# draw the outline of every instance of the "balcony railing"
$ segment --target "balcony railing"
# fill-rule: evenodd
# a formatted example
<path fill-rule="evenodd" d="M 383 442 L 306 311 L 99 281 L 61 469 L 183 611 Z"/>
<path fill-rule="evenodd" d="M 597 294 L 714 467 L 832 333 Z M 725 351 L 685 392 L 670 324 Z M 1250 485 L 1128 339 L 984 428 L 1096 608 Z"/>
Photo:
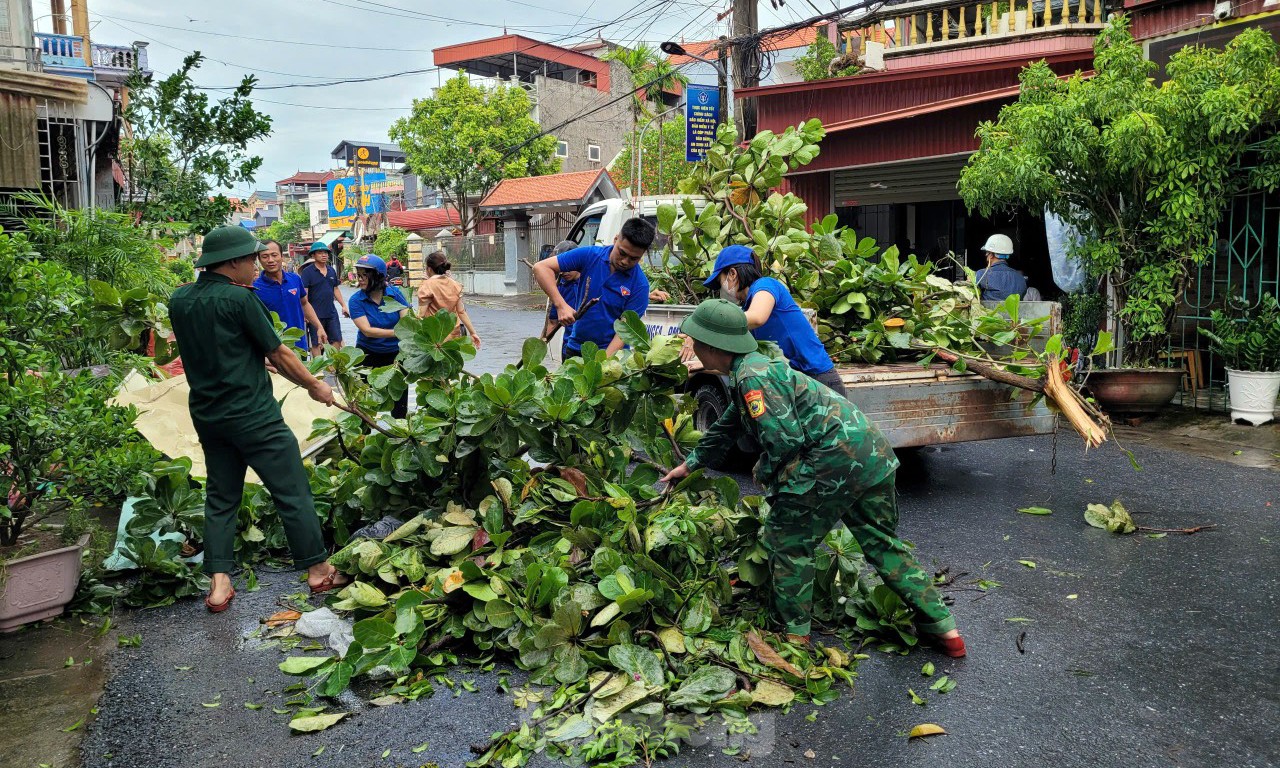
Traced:
<path fill-rule="evenodd" d="M 947 47 L 988 44 L 1013 40 L 1021 37 L 1075 31 L 1094 34 L 1106 24 L 1106 12 L 1102 0 L 1002 0 L 982 2 L 956 2 L 952 0 L 923 0 L 885 8 L 883 13 L 893 19 L 893 28 L 886 41 L 886 54 L 916 52 Z"/>
<path fill-rule="evenodd" d="M 81 70 L 92 70 L 96 73 L 106 75 L 114 74 L 127 75 L 136 67 L 145 72 L 148 67 L 146 43 L 136 43 L 131 46 L 107 45 L 92 43 L 90 47 L 90 64 L 83 58 L 83 39 L 77 36 L 42 33 L 35 33 L 35 41 L 43 68 Z M 86 71 L 82 76 L 88 76 Z"/>
<path fill-rule="evenodd" d="M 94 42 L 91 46 L 91 56 L 94 68 L 99 70 L 114 71 L 126 74 L 136 68 L 144 71 L 148 70 L 148 63 L 147 50 L 145 44 L 136 44 L 132 46 L 101 45 Z"/>
<path fill-rule="evenodd" d="M 89 69 L 83 54 L 83 41 L 81 37 L 75 36 L 44 33 L 35 33 L 36 44 L 40 51 L 41 61 L 45 67 L 80 69 Z"/>

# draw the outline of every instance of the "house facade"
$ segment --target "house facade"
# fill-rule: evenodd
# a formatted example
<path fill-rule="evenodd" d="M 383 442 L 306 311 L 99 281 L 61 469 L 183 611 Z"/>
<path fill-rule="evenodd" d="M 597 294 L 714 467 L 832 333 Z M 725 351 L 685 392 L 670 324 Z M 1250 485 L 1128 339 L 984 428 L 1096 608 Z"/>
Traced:
<path fill-rule="evenodd" d="M 532 117 L 544 131 L 552 133 L 558 140 L 556 155 L 561 161 L 561 173 L 605 169 L 622 150 L 635 122 L 629 95 L 633 87 L 628 69 L 620 63 L 597 58 L 611 49 L 611 44 L 602 41 L 586 44 L 581 51 L 542 42 L 519 35 L 502 36 L 439 48 L 433 51 L 435 65 L 521 87 L 528 93 L 532 106 Z"/>
<path fill-rule="evenodd" d="M 71 208 L 114 207 L 125 184 L 124 174 L 116 158 L 123 125 L 122 112 L 127 99 L 126 81 L 135 68 L 148 75 L 147 42 L 111 45 L 91 41 L 87 5 L 83 2 L 70 3 L 71 13 L 63 12 L 64 2 L 34 7 L 24 0 L 0 3 L 0 109 L 0 136 L 5 148 L 0 166 L 0 193 L 37 190 Z M 49 26 L 51 31 L 37 32 L 36 19 Z"/>

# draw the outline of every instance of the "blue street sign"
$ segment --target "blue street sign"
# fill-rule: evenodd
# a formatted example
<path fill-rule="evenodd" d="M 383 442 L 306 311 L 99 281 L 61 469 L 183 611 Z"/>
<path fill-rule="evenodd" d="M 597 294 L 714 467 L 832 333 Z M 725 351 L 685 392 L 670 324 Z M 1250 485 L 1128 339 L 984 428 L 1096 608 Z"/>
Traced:
<path fill-rule="evenodd" d="M 720 118 L 720 107 L 719 90 L 717 86 L 695 85 L 686 85 L 685 121 L 686 125 L 686 159 L 692 163 L 703 160 L 713 143 Z"/>

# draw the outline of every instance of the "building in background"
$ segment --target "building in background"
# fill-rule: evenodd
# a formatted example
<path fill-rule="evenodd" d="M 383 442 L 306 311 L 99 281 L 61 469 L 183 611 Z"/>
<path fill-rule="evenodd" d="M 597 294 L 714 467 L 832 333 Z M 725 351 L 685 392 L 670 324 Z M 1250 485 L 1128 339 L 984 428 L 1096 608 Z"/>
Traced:
<path fill-rule="evenodd" d="M 3 143 L 3 160 L 0 164 L 0 194 L 22 191 L 39 191 L 70 208 L 115 207 L 125 177 L 116 159 L 122 127 L 122 108 L 127 99 L 126 79 L 136 68 L 149 75 L 146 42 L 136 42 L 122 46 L 91 42 L 87 0 L 54 1 L 34 7 L 25 0 L 0 1 L 0 139 Z M 50 32 L 37 32 L 37 20 L 49 26 Z"/>
<path fill-rule="evenodd" d="M 324 192 L 328 181 L 336 176 L 333 170 L 312 172 L 308 171 L 300 171 L 285 179 L 280 180 L 275 183 L 275 190 L 277 199 L 281 204 L 296 203 L 307 203 L 310 195 L 317 192 Z"/>
<path fill-rule="evenodd" d="M 556 156 L 561 159 L 561 172 L 568 173 L 606 168 L 621 151 L 634 122 L 629 95 L 633 87 L 629 71 L 618 62 L 602 61 L 595 54 L 603 55 L 613 45 L 604 41 L 589 43 L 581 50 L 545 43 L 519 35 L 505 35 L 492 38 L 433 49 L 435 65 L 524 88 L 532 104 L 532 116 L 542 129 L 558 138 Z"/>

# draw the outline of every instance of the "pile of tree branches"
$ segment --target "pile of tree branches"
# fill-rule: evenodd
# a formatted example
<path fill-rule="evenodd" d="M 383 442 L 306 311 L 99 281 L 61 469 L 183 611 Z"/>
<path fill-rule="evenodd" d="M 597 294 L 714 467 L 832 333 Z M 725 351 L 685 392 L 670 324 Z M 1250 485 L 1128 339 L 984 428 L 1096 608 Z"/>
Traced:
<path fill-rule="evenodd" d="M 755 587 L 766 581 L 765 556 L 756 538 L 763 501 L 741 497 L 734 479 L 695 473 L 671 488 L 658 488 L 658 479 L 693 446 L 697 436 L 672 391 L 686 376 L 676 337 L 651 338 L 633 312 L 616 323 L 630 349 L 611 359 L 591 345 L 552 373 L 545 366 L 546 344 L 527 340 L 521 360 L 498 375 L 472 376 L 463 366 L 474 355 L 468 339 L 448 339 L 455 319 L 445 311 L 431 318 L 404 317 L 397 329 L 402 352 L 397 366 L 375 369 L 365 385 L 354 374 L 362 353 L 355 349 L 331 350 L 325 364 L 351 394 L 350 415 L 316 426 L 335 433 L 339 454 L 316 467 L 318 502 L 333 520 L 339 507 L 392 514 L 405 522 L 385 540 L 353 539 L 333 559 L 354 578 L 334 607 L 354 613 L 354 642 L 342 656 L 291 656 L 281 669 L 307 678 L 308 695 L 295 701 L 294 729 L 312 731 L 342 719 L 315 697 L 335 697 L 363 675 L 385 680 L 382 703 L 430 695 L 442 670 L 469 658 L 508 662 L 528 672 L 530 684 L 551 687 L 542 694 L 520 691 L 519 702 L 530 707 L 530 722 L 476 747 L 476 765 L 521 765 L 538 752 L 599 764 L 628 764 L 678 752 L 681 732 L 713 716 L 744 725 L 750 707 L 831 701 L 853 677 L 853 658 L 841 649 L 794 646 L 759 629 L 765 620 Z M 889 639 L 895 649 L 915 644 L 908 611 L 894 597 L 859 580 L 863 561 L 849 534 L 833 534 L 818 562 L 816 618 Z M 405 421 L 386 422 L 367 415 L 387 410 L 406 387 L 416 393 L 418 406 Z"/>

